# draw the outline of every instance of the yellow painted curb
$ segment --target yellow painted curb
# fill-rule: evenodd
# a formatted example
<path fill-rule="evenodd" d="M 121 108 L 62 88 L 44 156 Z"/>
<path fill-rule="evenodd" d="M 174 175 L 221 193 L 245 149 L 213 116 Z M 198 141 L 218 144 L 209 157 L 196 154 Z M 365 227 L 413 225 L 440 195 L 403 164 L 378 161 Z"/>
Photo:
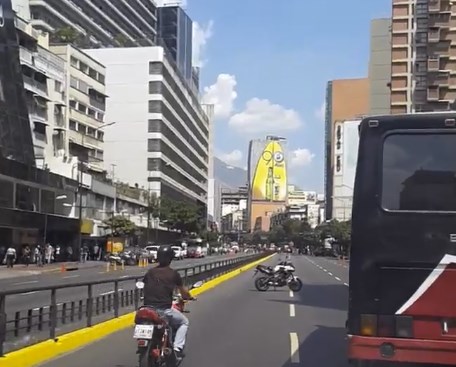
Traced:
<path fill-rule="evenodd" d="M 0 367 L 32 367 L 53 359 L 61 355 L 75 350 L 103 338 L 120 330 L 125 329 L 133 325 L 134 319 L 134 312 L 109 320 L 91 327 L 82 329 L 62 335 L 55 340 L 49 340 L 15 351 L 7 354 L 0 358 Z M 193 297 L 201 294 L 259 264 L 271 258 L 275 253 L 260 260 L 250 263 L 205 283 L 202 286 L 191 291 Z"/>

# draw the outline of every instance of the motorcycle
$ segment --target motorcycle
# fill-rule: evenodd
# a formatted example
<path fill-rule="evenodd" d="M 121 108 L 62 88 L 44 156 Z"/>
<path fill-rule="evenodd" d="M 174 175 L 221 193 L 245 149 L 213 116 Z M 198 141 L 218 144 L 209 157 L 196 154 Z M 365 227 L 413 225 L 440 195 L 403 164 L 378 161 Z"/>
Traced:
<path fill-rule="evenodd" d="M 302 288 L 303 285 L 301 280 L 297 276 L 293 274 L 295 271 L 295 267 L 290 261 L 286 260 L 284 261 L 280 261 L 275 267 L 265 266 L 260 264 L 256 267 L 255 271 L 254 276 L 259 272 L 265 275 L 260 277 L 255 280 L 255 286 L 258 291 L 266 292 L 272 285 L 274 288 L 288 286 L 291 291 L 295 292 L 299 292 Z"/>
<path fill-rule="evenodd" d="M 161 311 L 145 305 L 140 307 L 137 311 L 135 317 L 135 328 L 133 337 L 137 340 L 139 360 L 139 367 L 177 367 L 180 363 L 175 356 L 173 346 L 174 334 L 174 330 L 168 323 L 166 315 Z M 180 294 L 176 294 L 173 299 L 172 307 L 182 312 L 186 312 L 185 307 L 186 302 Z M 137 282 L 136 287 L 141 290 L 145 287 L 143 282 Z M 194 284 L 191 289 L 200 287 L 203 283 L 201 281 Z"/>

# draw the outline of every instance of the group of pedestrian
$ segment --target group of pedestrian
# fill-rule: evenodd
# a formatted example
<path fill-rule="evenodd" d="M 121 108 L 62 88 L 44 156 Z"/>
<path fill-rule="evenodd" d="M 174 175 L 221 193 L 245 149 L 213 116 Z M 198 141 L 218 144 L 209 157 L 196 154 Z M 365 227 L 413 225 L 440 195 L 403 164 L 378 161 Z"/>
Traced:
<path fill-rule="evenodd" d="M 72 259 L 73 255 L 73 247 L 68 246 L 63 254 L 62 247 L 58 244 L 54 246 L 48 243 L 45 246 L 39 245 L 34 246 L 26 245 L 22 246 L 20 256 L 17 249 L 12 245 L 6 248 L 4 246 L 0 247 L 0 261 L 3 259 L 2 263 L 7 265 L 7 268 L 13 268 L 14 265 L 20 261 L 28 267 L 31 264 L 35 264 L 40 267 L 44 266 L 46 264 L 50 264 L 59 261 L 67 261 Z"/>

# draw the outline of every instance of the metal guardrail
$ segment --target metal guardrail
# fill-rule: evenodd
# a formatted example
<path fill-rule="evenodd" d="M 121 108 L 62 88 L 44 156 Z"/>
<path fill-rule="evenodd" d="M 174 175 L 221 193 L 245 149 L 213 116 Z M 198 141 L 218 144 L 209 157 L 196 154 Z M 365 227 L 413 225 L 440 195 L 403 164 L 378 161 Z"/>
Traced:
<path fill-rule="evenodd" d="M 140 300 L 140 291 L 134 287 L 137 280 L 142 279 L 142 275 L 132 275 L 119 278 L 50 286 L 37 286 L 8 291 L 0 291 L 0 357 L 6 353 L 48 339 L 57 340 L 60 334 L 86 327 L 90 327 L 96 324 L 132 311 L 138 308 Z M 175 268 L 181 275 L 186 285 L 192 284 L 200 280 L 206 281 L 228 272 L 238 267 L 267 256 L 269 251 L 255 254 L 214 261 L 194 266 L 180 267 Z M 8 297 L 31 292 L 50 292 L 49 304 L 21 311 L 13 311 L 8 316 L 6 307 Z M 88 296 L 78 300 L 57 303 L 58 290 L 85 287 Z M 112 285 L 114 290 L 101 294 L 95 294 L 94 287 L 107 284 Z M 26 341 L 20 341 L 20 337 L 25 337 Z"/>

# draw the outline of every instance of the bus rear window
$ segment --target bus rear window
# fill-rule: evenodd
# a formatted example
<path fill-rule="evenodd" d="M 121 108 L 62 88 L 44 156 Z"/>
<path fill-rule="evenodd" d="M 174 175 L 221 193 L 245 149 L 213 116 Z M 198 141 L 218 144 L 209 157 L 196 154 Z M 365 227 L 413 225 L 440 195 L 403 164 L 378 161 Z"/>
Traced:
<path fill-rule="evenodd" d="M 387 210 L 418 211 L 456 211 L 456 134 L 443 133 L 433 134 L 398 134 L 390 135 L 384 140 L 383 151 L 382 193 L 381 198 L 382 207 Z"/>

